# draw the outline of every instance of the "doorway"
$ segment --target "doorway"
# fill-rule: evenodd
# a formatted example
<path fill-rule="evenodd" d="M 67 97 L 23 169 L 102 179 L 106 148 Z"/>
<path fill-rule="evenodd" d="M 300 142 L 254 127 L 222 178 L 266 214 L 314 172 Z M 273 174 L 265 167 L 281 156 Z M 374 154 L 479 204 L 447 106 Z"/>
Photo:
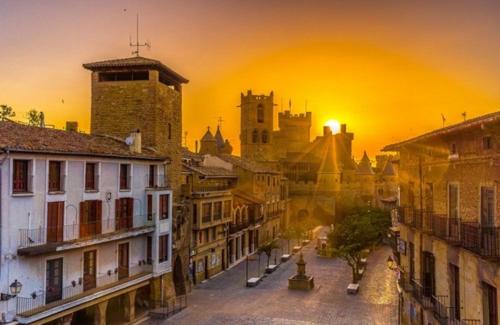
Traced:
<path fill-rule="evenodd" d="M 96 250 L 94 250 L 90 251 L 84 252 L 84 261 L 83 282 L 83 289 L 84 291 L 92 289 L 96 287 Z"/>
<path fill-rule="evenodd" d="M 118 251 L 118 280 L 129 277 L 129 243 L 122 243 L 124 244 L 119 244 Z"/>

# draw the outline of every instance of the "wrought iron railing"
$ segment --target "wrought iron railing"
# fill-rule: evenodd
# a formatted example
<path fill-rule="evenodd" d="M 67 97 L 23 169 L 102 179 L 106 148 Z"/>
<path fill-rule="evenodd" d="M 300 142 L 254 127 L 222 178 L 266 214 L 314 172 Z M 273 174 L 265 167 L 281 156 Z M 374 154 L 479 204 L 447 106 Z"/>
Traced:
<path fill-rule="evenodd" d="M 449 309 L 450 308 L 446 306 L 446 302 L 448 298 L 447 296 L 433 295 L 432 298 L 432 302 L 433 306 L 434 316 L 439 322 L 439 323 L 443 325 L 447 325 L 449 317 L 448 315 Z"/>
<path fill-rule="evenodd" d="M 88 285 L 87 279 L 80 277 L 71 281 L 70 285 L 60 288 L 50 288 L 45 291 L 33 291 L 29 297 L 16 297 L 16 312 L 18 315 L 27 314 L 31 315 L 50 307 L 51 306 L 56 306 L 68 299 L 75 298 L 78 296 L 85 296 L 85 292 L 92 293 L 96 289 L 111 285 L 115 283 L 126 281 L 141 274 L 147 274 L 152 272 L 152 266 L 142 262 L 141 263 L 127 269 L 126 277 L 121 278 L 120 274 L 124 275 L 123 268 L 116 268 L 105 271 L 91 281 L 92 285 Z"/>
<path fill-rule="evenodd" d="M 424 308 L 429 309 L 433 308 L 432 300 L 431 297 L 432 297 L 429 293 L 430 290 L 428 288 L 424 288 L 419 282 L 418 280 L 412 278 L 411 282 L 414 290 L 413 291 L 413 295 L 414 297 Z"/>

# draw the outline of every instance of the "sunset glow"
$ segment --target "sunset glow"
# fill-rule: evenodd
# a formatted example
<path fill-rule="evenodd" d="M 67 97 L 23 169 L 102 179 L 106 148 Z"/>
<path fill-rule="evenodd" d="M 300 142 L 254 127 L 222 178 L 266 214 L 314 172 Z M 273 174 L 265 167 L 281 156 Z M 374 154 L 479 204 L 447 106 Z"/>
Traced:
<path fill-rule="evenodd" d="M 330 119 L 324 124 L 329 127 L 334 134 L 339 133 L 340 131 L 340 122 L 336 120 Z"/>

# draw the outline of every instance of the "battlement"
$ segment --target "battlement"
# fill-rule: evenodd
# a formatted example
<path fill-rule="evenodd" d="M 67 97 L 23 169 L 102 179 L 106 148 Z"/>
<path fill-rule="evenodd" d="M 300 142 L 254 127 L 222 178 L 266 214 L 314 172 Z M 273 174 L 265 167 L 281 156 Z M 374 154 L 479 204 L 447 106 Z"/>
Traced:
<path fill-rule="evenodd" d="M 259 94 L 261 95 L 254 95 L 252 92 L 252 90 L 247 90 L 246 96 L 242 91 L 241 96 L 241 100 L 242 102 L 257 101 L 273 101 L 274 93 L 272 90 L 269 95 Z"/>
<path fill-rule="evenodd" d="M 303 113 L 297 114 L 293 114 L 288 110 L 287 110 L 283 112 L 279 112 L 278 117 L 280 121 L 283 120 L 295 121 L 300 122 L 306 122 L 310 123 L 312 119 L 312 113 L 310 112 Z"/>

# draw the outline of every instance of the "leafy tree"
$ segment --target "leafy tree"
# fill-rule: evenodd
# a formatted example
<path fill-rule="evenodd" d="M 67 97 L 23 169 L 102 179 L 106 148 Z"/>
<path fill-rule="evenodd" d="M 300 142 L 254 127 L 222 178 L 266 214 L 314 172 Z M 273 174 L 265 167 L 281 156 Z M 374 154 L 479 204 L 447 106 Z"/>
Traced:
<path fill-rule="evenodd" d="M 26 117 L 28 121 L 28 125 L 33 126 L 38 126 L 40 125 L 41 117 L 41 113 L 34 109 L 31 109 L 31 110 L 27 112 Z"/>
<path fill-rule="evenodd" d="M 281 232 L 281 237 L 287 241 L 287 253 L 290 254 L 290 242 L 294 237 L 294 232 L 293 228 L 289 227 L 287 228 Z"/>
<path fill-rule="evenodd" d="M 330 244 L 335 254 L 345 260 L 352 270 L 353 283 L 359 282 L 359 269 L 363 251 L 379 243 L 386 235 L 391 223 L 389 212 L 377 209 L 356 208 L 340 222 L 336 224 L 333 231 L 328 235 Z"/>
<path fill-rule="evenodd" d="M 273 250 L 278 248 L 280 247 L 277 241 L 278 240 L 273 240 L 258 248 L 258 253 L 259 255 L 263 253 L 265 253 L 267 257 L 267 267 L 269 267 L 270 260 L 271 256 Z"/>
<path fill-rule="evenodd" d="M 15 116 L 15 112 L 14 112 L 12 107 L 7 105 L 0 105 L 0 121 L 3 121 L 7 119 Z"/>

